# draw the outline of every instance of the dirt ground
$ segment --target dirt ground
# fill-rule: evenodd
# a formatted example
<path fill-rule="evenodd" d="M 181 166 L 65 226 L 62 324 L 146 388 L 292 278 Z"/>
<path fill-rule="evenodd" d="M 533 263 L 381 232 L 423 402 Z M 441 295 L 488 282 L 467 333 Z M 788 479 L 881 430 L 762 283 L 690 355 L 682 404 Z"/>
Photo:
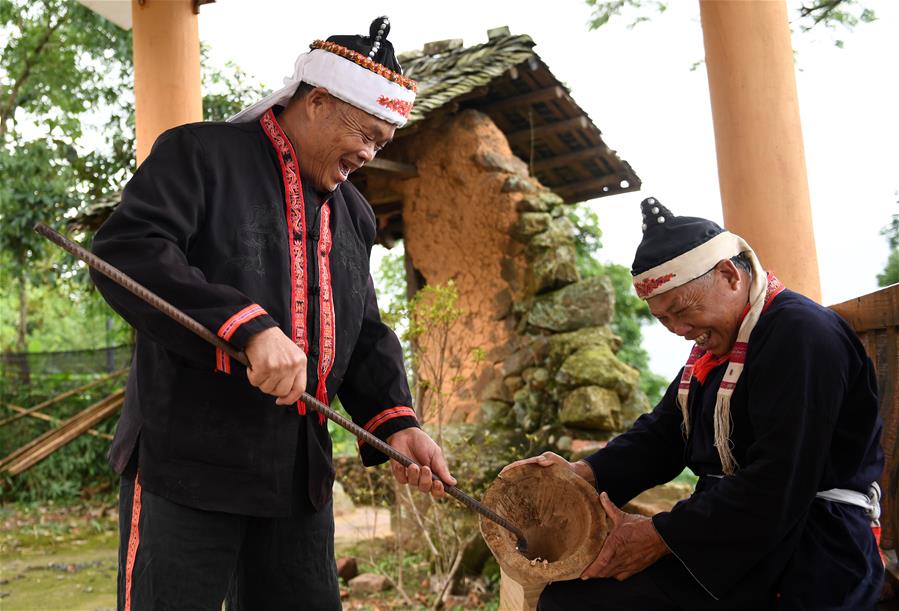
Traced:
<path fill-rule="evenodd" d="M 20 505 L 0 507 L 0 608 L 4 611 L 103 611 L 115 609 L 117 562 L 117 516 L 115 500 L 110 499 L 66 506 L 46 506 Z M 335 518 L 335 542 L 338 556 L 351 555 L 357 558 L 360 572 L 390 572 L 390 562 L 395 558 L 389 511 L 383 508 L 360 507 L 341 512 Z M 384 611 L 395 609 L 425 608 L 427 596 L 426 568 L 413 556 L 404 560 L 407 600 L 395 589 L 373 594 L 354 593 L 342 582 L 341 587 L 344 610 Z M 482 608 L 496 608 L 494 603 L 473 599 L 451 607 L 455 609 Z"/>

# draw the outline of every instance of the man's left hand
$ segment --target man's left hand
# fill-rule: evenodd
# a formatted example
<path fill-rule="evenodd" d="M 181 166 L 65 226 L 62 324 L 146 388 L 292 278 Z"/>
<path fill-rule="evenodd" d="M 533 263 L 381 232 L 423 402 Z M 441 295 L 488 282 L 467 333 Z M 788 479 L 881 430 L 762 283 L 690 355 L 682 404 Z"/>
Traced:
<path fill-rule="evenodd" d="M 666 545 L 656 531 L 651 519 L 647 517 L 623 512 L 611 501 L 604 491 L 600 496 L 601 503 L 612 524 L 612 528 L 597 557 L 581 574 L 581 579 L 596 578 L 612 578 L 621 581 L 645 569 L 670 552 Z"/>
<path fill-rule="evenodd" d="M 436 498 L 441 498 L 445 495 L 443 483 L 432 478 L 432 473 L 437 475 L 442 481 L 452 485 L 456 485 L 456 480 L 450 473 L 441 449 L 421 428 L 411 427 L 392 434 L 387 440 L 390 445 L 401 453 L 410 458 L 418 464 L 404 467 L 395 461 L 390 461 L 391 468 L 396 479 L 401 483 L 417 487 L 420 491 L 430 493 Z"/>

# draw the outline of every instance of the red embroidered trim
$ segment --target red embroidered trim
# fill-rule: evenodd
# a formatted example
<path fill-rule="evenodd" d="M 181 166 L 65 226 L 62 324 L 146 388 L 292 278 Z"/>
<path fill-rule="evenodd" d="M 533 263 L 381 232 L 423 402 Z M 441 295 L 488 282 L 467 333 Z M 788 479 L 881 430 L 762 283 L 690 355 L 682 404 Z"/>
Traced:
<path fill-rule="evenodd" d="M 139 526 L 139 522 L 141 510 L 141 489 L 138 472 L 135 476 L 134 489 L 132 503 L 132 512 L 128 544 L 126 560 L 124 602 L 124 611 L 130 611 L 131 605 L 132 576 L 137 552 L 140 540 Z"/>
<path fill-rule="evenodd" d="M 331 281 L 329 256 L 332 244 L 332 237 L 330 229 L 330 207 L 326 201 L 321 208 L 320 234 L 318 265 L 319 275 L 319 304 L 320 316 L 319 339 L 320 344 L 318 370 L 318 386 L 316 394 L 316 398 L 324 404 L 329 405 L 326 381 L 334 362 L 335 350 L 335 317 Z M 325 416 L 319 413 L 319 423 L 324 424 Z"/>
<path fill-rule="evenodd" d="M 333 42 L 329 42 L 320 40 L 315 40 L 310 46 L 311 49 L 319 49 L 330 52 L 349 60 L 366 69 L 404 87 L 414 92 L 418 92 L 418 86 L 417 82 L 387 68 L 381 64 L 366 56 Z"/>
<path fill-rule="evenodd" d="M 399 417 L 407 416 L 414 418 L 416 417 L 414 410 L 412 408 L 405 406 L 399 406 L 384 410 L 367 422 L 363 428 L 368 431 L 373 433 L 378 427 L 389 420 Z"/>
<path fill-rule="evenodd" d="M 671 280 L 677 274 L 669 273 L 657 278 L 647 278 L 635 284 L 635 287 L 638 297 L 643 298 L 647 297 L 656 289 Z"/>
<path fill-rule="evenodd" d="M 306 333 L 306 322 L 307 310 L 306 303 L 307 287 L 305 209 L 300 173 L 296 156 L 291 143 L 278 124 L 271 108 L 260 117 L 260 123 L 278 154 L 284 183 L 288 236 L 291 259 L 291 269 L 292 339 L 304 353 L 308 352 L 308 339 Z M 300 415 L 305 415 L 307 406 L 300 400 L 296 406 Z"/>
<path fill-rule="evenodd" d="M 251 304 L 230 317 L 218 330 L 217 335 L 225 340 L 229 340 L 241 325 L 257 317 L 267 314 L 267 312 L 260 306 L 256 304 Z M 217 370 L 227 373 L 231 373 L 230 361 L 230 357 L 223 351 L 219 348 L 215 348 L 215 353 Z"/>
<path fill-rule="evenodd" d="M 408 117 L 412 110 L 413 104 L 410 102 L 398 99 L 389 98 L 385 96 L 380 96 L 377 100 L 379 104 L 388 108 L 404 117 Z"/>

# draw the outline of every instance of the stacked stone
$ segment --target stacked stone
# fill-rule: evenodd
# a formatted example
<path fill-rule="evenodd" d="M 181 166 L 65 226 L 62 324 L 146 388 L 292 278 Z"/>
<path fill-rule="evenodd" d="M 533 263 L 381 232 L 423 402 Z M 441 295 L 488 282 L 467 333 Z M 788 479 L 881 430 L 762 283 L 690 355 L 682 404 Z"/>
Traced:
<path fill-rule="evenodd" d="M 608 328 L 614 312 L 614 291 L 606 277 L 580 278 L 576 266 L 575 227 L 565 214 L 563 200 L 528 177 L 519 174 L 507 177 L 503 192 L 522 194 L 517 206 L 519 218 L 513 229 L 513 238 L 522 245 L 527 265 L 521 293 L 514 299 L 510 314 L 515 322 L 518 339 L 517 346 L 502 363 L 500 376 L 484 387 L 480 395 L 484 419 L 492 424 L 541 434 L 539 440 L 564 452 L 570 450 L 573 437 L 603 439 L 625 429 L 649 407 L 647 397 L 639 390 L 639 373 L 616 357 L 622 341 Z"/>

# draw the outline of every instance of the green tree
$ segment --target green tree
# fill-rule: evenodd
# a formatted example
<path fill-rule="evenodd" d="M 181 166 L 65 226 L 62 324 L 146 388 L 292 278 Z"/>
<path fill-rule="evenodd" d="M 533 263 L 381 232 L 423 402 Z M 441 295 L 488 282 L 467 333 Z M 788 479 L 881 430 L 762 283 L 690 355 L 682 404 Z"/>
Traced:
<path fill-rule="evenodd" d="M 83 348 L 96 347 L 98 338 L 109 335 L 102 331 L 113 320 L 113 337 L 122 338 L 125 327 L 90 287 L 84 266 L 63 254 L 30 229 L 39 220 L 61 229 L 94 201 L 116 201 L 123 185 L 135 170 L 131 35 L 78 3 L 68 0 L 0 0 L 0 34 L 6 42 L 0 60 L 0 251 L 2 255 L 4 288 L 15 286 L 14 325 L 5 307 L 0 332 L 0 348 L 22 351 L 66 346 L 63 330 L 78 331 L 50 314 L 59 309 L 52 301 L 60 298 L 86 323 L 68 344 Z M 203 49 L 204 116 L 210 120 L 222 120 L 262 94 L 260 85 L 231 63 L 220 69 L 209 64 L 207 49 Z M 38 285 L 52 282 L 56 291 L 47 291 Z M 29 324 L 30 315 L 47 323 L 40 325 Z M 5 291 L 2 300 L 4 307 L 11 302 Z M 74 237 L 85 240 L 84 231 Z"/>
<path fill-rule="evenodd" d="M 0 177 L 0 250 L 3 254 L 5 280 L 16 285 L 18 298 L 15 349 L 26 350 L 29 284 L 44 281 L 55 272 L 70 273 L 72 264 L 62 266 L 49 255 L 52 247 L 30 229 L 40 220 L 60 228 L 87 195 L 103 193 L 114 187 L 111 168 L 120 167 L 123 137 L 119 128 L 122 116 L 127 116 L 127 97 L 121 95 L 130 79 L 130 35 L 74 1 L 48 0 L 29 2 L 21 0 L 0 0 L 0 31 L 6 41 L 0 61 Z M 97 137 L 86 132 L 84 117 L 99 112 L 109 119 L 108 140 L 93 153 L 80 155 L 83 137 Z"/>
<path fill-rule="evenodd" d="M 584 203 L 570 208 L 568 215 L 577 230 L 576 241 L 577 267 L 582 278 L 601 275 L 608 277 L 613 286 L 615 298 L 615 312 L 610 327 L 622 340 L 622 347 L 617 354 L 621 360 L 641 372 L 640 387 L 654 405 L 659 400 L 668 381 L 650 370 L 648 354 L 642 345 L 642 327 L 655 321 L 645 302 L 637 297 L 634 291 L 630 271 L 627 267 L 617 264 L 599 262 L 597 256 L 602 246 L 598 215 Z"/>
<path fill-rule="evenodd" d="M 813 0 L 801 3 L 798 9 L 797 23 L 802 32 L 806 32 L 817 26 L 821 26 L 833 29 L 840 27 L 850 31 L 860 23 L 869 23 L 875 21 L 877 17 L 874 11 L 866 7 L 858 0 Z M 598 29 L 617 16 L 629 19 L 628 27 L 633 27 L 640 23 L 651 19 L 653 15 L 665 12 L 670 4 L 665 0 L 584 0 L 592 9 L 589 25 L 589 29 Z M 834 43 L 839 47 L 843 46 L 842 39 L 835 39 Z"/>
<path fill-rule="evenodd" d="M 890 254 L 887 263 L 883 272 L 877 275 L 878 285 L 882 287 L 888 286 L 892 284 L 899 283 L 899 213 L 893 215 L 890 223 L 881 230 L 881 234 L 886 238 L 890 249 Z"/>

